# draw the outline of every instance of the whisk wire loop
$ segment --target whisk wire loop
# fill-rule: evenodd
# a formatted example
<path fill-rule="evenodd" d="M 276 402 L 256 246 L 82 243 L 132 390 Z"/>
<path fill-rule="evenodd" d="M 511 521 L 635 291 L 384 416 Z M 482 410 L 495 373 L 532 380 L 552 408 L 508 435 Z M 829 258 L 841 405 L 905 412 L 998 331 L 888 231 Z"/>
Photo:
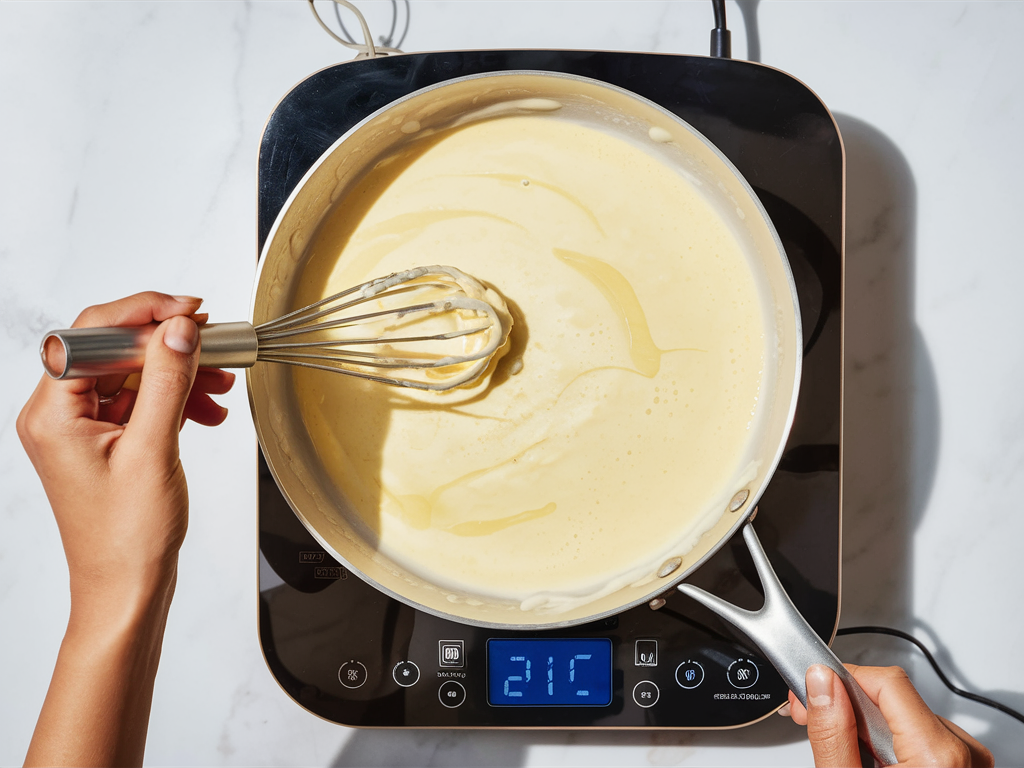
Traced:
<path fill-rule="evenodd" d="M 455 303 L 450 299 L 395 309 L 388 309 L 321 323 L 311 324 L 316 320 L 339 311 L 341 308 L 320 312 L 302 320 L 302 325 L 295 323 L 285 327 L 280 327 L 267 331 L 261 326 L 255 328 L 260 339 L 288 338 L 293 336 L 364 324 L 370 320 L 392 316 L 399 320 L 406 315 L 421 312 L 447 312 L 453 309 L 462 309 L 486 314 L 489 307 L 485 302 L 472 300 Z M 349 303 L 346 307 L 354 306 Z"/>
<path fill-rule="evenodd" d="M 505 338 L 500 318 L 491 303 L 464 293 L 465 285 L 475 285 L 483 295 L 483 286 L 452 267 L 421 267 L 372 280 L 312 303 L 256 327 L 259 361 L 294 364 L 302 367 L 343 373 L 370 380 L 423 389 L 448 389 L 477 378 Z M 337 315 L 374 301 L 378 307 L 365 307 L 356 315 Z M 381 371 L 396 371 L 394 376 L 382 375 Z"/>
<path fill-rule="evenodd" d="M 318 319 L 350 308 L 359 304 L 377 299 L 383 294 L 393 297 L 407 292 L 428 289 L 444 290 L 451 288 L 451 283 L 433 279 L 424 280 L 411 285 L 407 284 L 427 276 L 442 274 L 450 278 L 456 275 L 462 278 L 469 278 L 465 274 L 450 267 L 433 266 L 435 267 L 420 267 L 374 279 L 331 295 L 274 319 L 256 326 L 257 333 L 273 331 L 312 322 Z M 319 308 L 336 302 L 356 292 L 360 293 L 357 297 L 317 312 Z"/>
<path fill-rule="evenodd" d="M 354 338 L 329 341 L 290 342 L 265 343 L 260 345 L 260 352 L 291 349 L 336 347 L 366 344 L 380 344 L 386 339 L 378 338 Z M 389 343 L 398 343 L 440 340 L 447 340 L 489 331 L 491 326 L 484 325 L 456 331 L 446 332 L 428 336 L 389 337 L 385 340 Z"/>

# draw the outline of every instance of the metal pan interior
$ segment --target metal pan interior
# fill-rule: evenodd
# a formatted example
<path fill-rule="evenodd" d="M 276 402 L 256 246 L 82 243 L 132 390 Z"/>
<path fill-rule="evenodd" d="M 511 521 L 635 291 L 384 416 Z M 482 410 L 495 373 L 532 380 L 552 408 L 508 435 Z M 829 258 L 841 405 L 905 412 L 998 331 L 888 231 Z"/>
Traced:
<path fill-rule="evenodd" d="M 758 199 L 729 161 L 697 131 L 667 111 L 629 92 L 585 78 L 536 72 L 509 72 L 453 80 L 415 93 L 375 113 L 347 133 L 311 169 L 282 209 L 262 255 L 252 305 L 252 322 L 257 325 L 294 309 L 313 243 L 328 217 L 365 176 L 378 171 L 398 147 L 464 122 L 489 119 L 511 101 L 548 98 L 561 104 L 560 116 L 603 129 L 634 142 L 696 184 L 723 220 L 727 221 L 745 253 L 761 295 L 768 341 L 758 422 L 748 451 L 758 460 L 756 472 L 739 487 L 723 490 L 722 512 L 695 541 L 668 542 L 651 539 L 658 562 L 647 575 L 594 600 L 557 612 L 524 608 L 521 603 L 453 589 L 423 579 L 381 554 L 372 535 L 355 521 L 344 490 L 334 486 L 303 423 L 290 369 L 261 363 L 247 373 L 250 400 L 259 438 L 274 476 L 297 516 L 327 551 L 382 591 L 428 612 L 474 625 L 514 628 L 566 627 L 615 613 L 667 591 L 712 554 L 731 536 L 752 510 L 776 468 L 792 422 L 801 370 L 800 319 L 793 279 L 779 238 Z M 736 493 L 744 502 L 726 511 Z"/>

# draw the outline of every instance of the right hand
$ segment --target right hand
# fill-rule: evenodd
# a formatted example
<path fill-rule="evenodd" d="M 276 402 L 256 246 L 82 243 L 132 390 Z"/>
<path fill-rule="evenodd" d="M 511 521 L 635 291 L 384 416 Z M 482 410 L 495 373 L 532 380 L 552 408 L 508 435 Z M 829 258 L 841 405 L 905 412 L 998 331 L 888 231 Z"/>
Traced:
<path fill-rule="evenodd" d="M 178 552 L 188 523 L 187 487 L 179 455 L 179 431 L 187 418 L 211 426 L 223 421 L 227 413 L 208 396 L 228 392 L 235 375 L 213 369 L 198 371 L 200 300 L 149 292 L 89 308 L 76 320 L 75 327 L 159 324 L 149 341 L 137 390 L 126 385 L 124 375 L 61 381 L 43 377 L 17 420 L 17 430 L 51 504 L 68 562 L 71 602 L 68 627 L 25 762 L 30 765 L 142 765 L 153 688 L 167 616 L 176 581 Z"/>
<path fill-rule="evenodd" d="M 77 605 L 96 602 L 112 609 L 124 605 L 124 595 L 136 593 L 140 585 L 173 582 L 174 567 L 187 524 L 188 499 L 184 475 L 178 454 L 178 433 L 186 418 L 213 426 L 223 421 L 227 413 L 208 396 L 228 392 L 235 375 L 213 369 L 198 371 L 198 326 L 206 317 L 196 313 L 201 300 L 148 292 L 84 310 L 73 327 L 160 324 L 149 342 L 138 391 L 123 386 L 124 375 L 57 381 L 44 376 L 18 418 L 17 430 L 47 493 L 62 537 L 70 571 L 73 616 Z"/>
<path fill-rule="evenodd" d="M 879 707 L 893 734 L 893 745 L 899 766 L 945 766 L 949 768 L 991 768 L 994 764 L 993 756 L 986 748 L 957 725 L 931 712 L 903 670 L 898 667 L 882 668 L 845 664 L 871 700 Z M 807 708 L 790 691 L 789 702 L 779 714 L 789 714 L 796 723 L 806 726 L 817 768 L 841 768 L 860 765 L 857 724 L 851 703 L 842 681 L 827 667 L 815 664 L 806 672 Z"/>

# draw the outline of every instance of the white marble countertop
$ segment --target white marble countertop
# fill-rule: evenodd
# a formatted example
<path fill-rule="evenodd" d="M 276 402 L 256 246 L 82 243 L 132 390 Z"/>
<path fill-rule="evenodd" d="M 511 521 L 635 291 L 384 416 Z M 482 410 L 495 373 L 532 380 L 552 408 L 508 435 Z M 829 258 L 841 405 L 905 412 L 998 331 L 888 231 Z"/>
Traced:
<path fill-rule="evenodd" d="M 955 682 L 1024 710 L 1024 593 L 1020 573 L 1024 520 L 1014 494 L 1024 486 L 1024 350 L 1019 292 L 1024 279 L 1019 212 L 1024 205 L 1021 127 L 1024 123 L 1024 4 L 1013 2 L 748 2 L 728 5 L 735 56 L 757 58 L 805 81 L 837 115 L 848 153 L 846 437 L 843 624 L 887 624 L 913 632 L 934 650 Z M 36 349 L 42 330 L 68 324 L 82 307 L 149 288 L 203 296 L 216 321 L 245 318 L 254 263 L 256 155 L 264 120 L 287 89 L 315 70 L 352 57 L 319 29 L 300 0 L 256 2 L 0 2 L 0 393 L 0 765 L 21 763 L 48 682 L 67 614 L 66 567 L 47 501 L 15 434 L 14 420 L 40 373 Z M 801 728 L 779 717 L 737 731 L 646 733 L 355 731 L 318 720 L 281 692 L 265 666 L 256 637 L 255 439 L 242 386 L 223 399 L 234 413 L 216 431 L 188 425 L 181 440 L 193 507 L 155 695 L 147 758 L 153 765 L 806 765 L 813 762 Z M 551 47 L 706 53 L 711 3 L 641 1 L 413 2 L 406 51 L 460 48 Z M 842 638 L 834 646 L 847 660 L 905 664 L 932 707 L 990 744 L 1001 766 L 1024 763 L 1024 724 L 948 694 L 919 656 L 895 640 Z M 391 3 L 363 0 L 372 28 L 386 27 Z"/>

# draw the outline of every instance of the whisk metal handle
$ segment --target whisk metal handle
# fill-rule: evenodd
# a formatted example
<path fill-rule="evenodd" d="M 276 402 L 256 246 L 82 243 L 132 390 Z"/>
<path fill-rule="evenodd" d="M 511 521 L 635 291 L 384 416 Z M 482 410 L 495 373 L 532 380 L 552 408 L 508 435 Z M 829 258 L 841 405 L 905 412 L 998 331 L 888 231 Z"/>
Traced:
<path fill-rule="evenodd" d="M 255 329 L 249 322 L 233 322 L 200 326 L 200 339 L 201 343 L 199 365 L 207 367 L 226 368 L 251 368 L 257 360 L 258 342 Z"/>
<path fill-rule="evenodd" d="M 157 325 L 153 324 L 139 327 L 79 328 L 49 331 L 41 341 L 40 352 L 44 368 L 50 377 L 56 379 L 82 378 L 136 372 L 142 369 L 147 344 Z M 258 343 L 254 327 L 248 321 L 201 325 L 199 366 L 225 368 L 246 368 L 256 364 Z M 60 342 L 60 348 L 51 339 Z"/>

